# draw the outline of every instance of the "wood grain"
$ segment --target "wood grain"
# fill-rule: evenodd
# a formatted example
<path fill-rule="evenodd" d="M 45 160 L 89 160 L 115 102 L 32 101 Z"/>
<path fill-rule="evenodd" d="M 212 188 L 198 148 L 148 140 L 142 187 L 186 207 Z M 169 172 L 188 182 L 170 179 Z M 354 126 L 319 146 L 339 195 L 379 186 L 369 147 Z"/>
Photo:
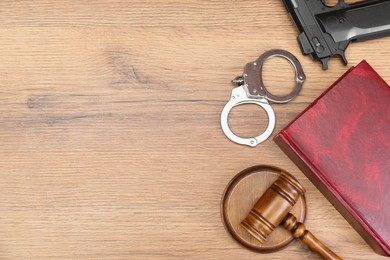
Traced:
<path fill-rule="evenodd" d="M 245 64 L 271 48 L 287 49 L 299 58 L 308 77 L 299 97 L 287 105 L 273 105 L 277 118 L 276 133 L 318 96 L 347 69 L 336 59 L 330 61 L 330 71 L 322 71 L 320 65 L 301 55 L 296 39 L 296 32 L 280 1 L 261 0 L 224 1 L 178 0 L 125 1 L 121 0 L 101 1 L 16 1 L 2 0 L 0 4 L 0 167 L 1 171 L 0 222 L 0 259 L 226 259 L 300 259 L 304 256 L 314 260 L 317 256 L 300 243 L 294 243 L 284 250 L 271 255 L 260 255 L 240 247 L 224 230 L 220 216 L 220 199 L 225 186 L 234 175 L 246 167 L 263 163 L 273 164 L 294 174 L 307 190 L 308 214 L 306 224 L 326 244 L 347 259 L 380 259 L 320 193 L 270 139 L 255 149 L 239 146 L 227 140 L 220 129 L 219 116 L 231 93 L 230 80 L 241 74 Z M 384 38 L 349 46 L 347 53 L 351 66 L 365 59 L 390 83 L 388 54 L 390 39 Z M 259 127 L 257 114 L 244 109 L 236 111 L 232 119 L 236 127 L 252 133 Z M 286 85 L 291 86 L 291 72 L 267 66 L 268 81 L 273 89 Z"/>

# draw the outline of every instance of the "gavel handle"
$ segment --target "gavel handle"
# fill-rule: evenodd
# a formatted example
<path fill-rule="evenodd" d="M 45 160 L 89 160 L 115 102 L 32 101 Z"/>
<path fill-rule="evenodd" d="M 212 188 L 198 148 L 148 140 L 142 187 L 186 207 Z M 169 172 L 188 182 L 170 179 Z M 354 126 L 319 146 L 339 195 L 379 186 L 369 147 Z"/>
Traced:
<path fill-rule="evenodd" d="M 299 238 L 301 240 L 310 248 L 318 254 L 324 259 L 329 260 L 337 260 L 342 259 L 314 236 L 311 232 L 307 230 L 303 223 L 297 221 L 296 217 L 293 214 L 289 213 L 283 221 L 282 224 L 286 229 L 292 233 L 295 238 Z"/>

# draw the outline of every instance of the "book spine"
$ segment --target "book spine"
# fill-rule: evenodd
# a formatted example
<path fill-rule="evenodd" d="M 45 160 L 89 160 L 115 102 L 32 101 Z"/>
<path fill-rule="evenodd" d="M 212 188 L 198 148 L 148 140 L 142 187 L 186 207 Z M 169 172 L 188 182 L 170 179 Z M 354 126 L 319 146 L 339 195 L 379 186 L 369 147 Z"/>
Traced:
<path fill-rule="evenodd" d="M 390 251 L 384 243 L 371 234 L 373 233 L 368 231 L 371 228 L 365 224 L 360 218 L 356 218 L 353 214 L 354 210 L 346 203 L 342 203 L 343 199 L 339 195 L 332 192 L 333 189 L 326 185 L 318 176 L 324 176 L 313 171 L 314 167 L 310 167 L 298 150 L 290 141 L 286 133 L 282 130 L 274 139 L 274 141 L 281 149 L 298 167 L 316 187 L 331 203 L 341 214 L 348 222 L 363 238 L 373 249 L 376 253 L 385 256 L 390 256 Z"/>

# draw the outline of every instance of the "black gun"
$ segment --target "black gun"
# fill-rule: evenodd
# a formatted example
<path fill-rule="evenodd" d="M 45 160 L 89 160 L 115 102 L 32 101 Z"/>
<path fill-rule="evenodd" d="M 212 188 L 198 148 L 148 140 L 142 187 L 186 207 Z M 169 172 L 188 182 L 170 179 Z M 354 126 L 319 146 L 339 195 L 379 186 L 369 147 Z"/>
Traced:
<path fill-rule="evenodd" d="M 286 8 L 299 31 L 298 41 L 302 52 L 305 54 L 310 54 L 314 60 L 320 60 L 325 71 L 328 67 L 328 61 L 330 57 L 336 55 L 340 56 L 344 64 L 347 65 L 347 60 L 345 56 L 345 51 L 350 42 L 369 40 L 390 35 L 390 0 L 376 0 L 359 2 L 349 5 L 344 2 L 344 0 L 340 0 L 336 6 L 329 6 L 325 5 L 324 0 L 282 0 Z"/>

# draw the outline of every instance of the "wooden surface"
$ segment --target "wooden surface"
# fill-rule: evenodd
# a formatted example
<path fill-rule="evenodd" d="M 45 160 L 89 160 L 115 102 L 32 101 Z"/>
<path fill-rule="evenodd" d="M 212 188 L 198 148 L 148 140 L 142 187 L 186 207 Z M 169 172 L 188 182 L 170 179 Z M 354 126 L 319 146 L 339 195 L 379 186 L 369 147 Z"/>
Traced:
<path fill-rule="evenodd" d="M 229 80 L 241 74 L 245 64 L 254 60 L 267 49 L 280 48 L 290 51 L 301 61 L 307 78 L 300 96 L 287 105 L 273 105 L 277 119 L 275 134 L 316 98 L 347 69 L 338 59 L 331 59 L 329 71 L 322 71 L 319 63 L 301 55 L 296 39 L 297 34 L 280 1 L 273 0 L 211 1 L 190 0 L 110 1 L 18 1 L 2 0 L 0 4 L 0 164 L 1 174 L 0 191 L 0 259 L 287 259 L 319 259 L 298 241 L 281 251 L 273 254 L 261 255 L 243 248 L 228 235 L 221 222 L 220 201 L 225 186 L 235 174 L 249 166 L 265 163 L 284 168 L 295 176 L 307 190 L 308 213 L 306 227 L 344 259 L 380 259 L 322 195 L 270 139 L 256 148 L 243 147 L 230 142 L 221 131 L 219 119 L 222 108 L 229 98 L 232 87 Z M 389 56 L 390 38 L 383 39 L 351 45 L 346 53 L 351 66 L 365 58 L 390 83 Z M 265 81 L 276 94 L 287 93 L 292 85 L 292 72 L 284 61 L 273 60 L 265 65 Z M 232 111 L 232 128 L 242 135 L 256 134 L 264 124 L 265 115 L 249 106 Z"/>

